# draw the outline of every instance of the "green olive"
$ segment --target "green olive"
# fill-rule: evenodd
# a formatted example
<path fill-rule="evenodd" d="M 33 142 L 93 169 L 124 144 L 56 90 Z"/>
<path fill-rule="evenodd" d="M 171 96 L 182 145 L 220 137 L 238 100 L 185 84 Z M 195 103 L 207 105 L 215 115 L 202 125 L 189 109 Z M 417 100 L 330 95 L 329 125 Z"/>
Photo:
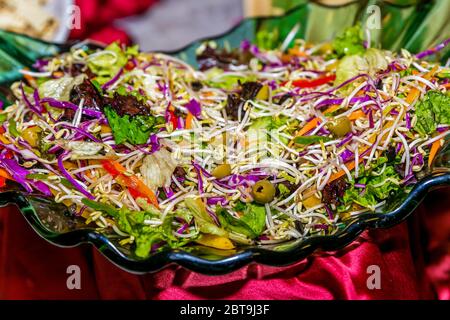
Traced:
<path fill-rule="evenodd" d="M 231 173 L 231 166 L 228 164 L 220 164 L 222 165 L 218 165 L 212 172 L 212 174 L 215 178 L 220 179 L 230 175 Z"/>
<path fill-rule="evenodd" d="M 256 183 L 252 188 L 252 194 L 255 201 L 259 203 L 264 204 L 269 202 L 273 200 L 275 196 L 276 190 L 273 184 L 270 182 L 266 180 L 261 180 Z"/>
<path fill-rule="evenodd" d="M 338 137 L 342 137 L 344 136 L 352 130 L 352 124 L 348 117 L 344 116 L 337 119 L 331 123 L 327 126 L 330 131 L 332 132 L 333 136 Z"/>

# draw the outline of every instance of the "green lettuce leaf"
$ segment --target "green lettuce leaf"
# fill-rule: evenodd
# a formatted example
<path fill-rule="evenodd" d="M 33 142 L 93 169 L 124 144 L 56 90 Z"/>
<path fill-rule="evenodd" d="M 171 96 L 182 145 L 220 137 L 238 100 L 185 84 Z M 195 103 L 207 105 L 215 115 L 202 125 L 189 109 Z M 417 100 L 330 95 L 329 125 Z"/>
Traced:
<path fill-rule="evenodd" d="M 40 84 L 39 88 L 39 92 L 41 97 L 52 98 L 62 101 L 70 101 L 70 93 L 72 89 L 76 86 L 81 84 L 86 76 L 80 75 L 76 77 L 72 77 L 66 76 L 56 79 L 52 79 L 44 82 Z"/>
<path fill-rule="evenodd" d="M 253 75 L 232 75 L 224 74 L 224 71 L 218 68 L 214 67 L 205 72 L 206 78 L 205 83 L 209 86 L 226 90 L 231 90 L 236 89 L 240 87 L 240 83 L 255 81 L 257 78 Z"/>
<path fill-rule="evenodd" d="M 173 215 L 168 215 L 160 226 L 155 227 L 144 224 L 144 221 L 159 216 L 158 212 L 156 208 L 152 208 L 151 211 L 132 211 L 124 207 L 117 209 L 110 205 L 86 199 L 81 200 L 87 206 L 97 211 L 101 211 L 114 218 L 120 230 L 134 237 L 135 241 L 135 253 L 137 257 L 144 258 L 148 257 L 151 249 L 154 244 L 160 244 L 173 248 L 177 248 L 185 245 L 196 237 L 188 239 L 182 239 L 178 238 L 173 235 Z"/>
<path fill-rule="evenodd" d="M 393 192 L 395 193 L 399 192 L 401 188 L 400 185 L 401 178 L 394 168 L 394 162 L 388 163 L 387 157 L 379 157 L 378 162 L 368 169 L 364 169 L 364 166 L 361 166 L 361 170 L 358 179 L 351 184 L 350 188 L 347 189 L 343 197 L 343 204 L 338 209 L 339 212 L 343 212 L 348 210 L 352 204 L 357 204 L 364 208 L 368 208 L 371 209 L 378 203 L 389 198 Z M 355 187 L 355 184 L 364 184 L 366 185 L 365 189 Z M 386 166 L 381 175 L 379 174 L 385 165 Z"/>
<path fill-rule="evenodd" d="M 262 206 L 251 204 L 247 204 L 244 211 L 244 215 L 238 219 L 233 216 L 225 209 L 219 206 L 216 211 L 220 222 L 222 226 L 226 229 L 246 236 L 251 239 L 255 239 L 264 231 L 265 227 L 266 214 L 264 205 Z"/>
<path fill-rule="evenodd" d="M 425 95 L 424 99 L 418 103 L 416 108 L 415 113 L 417 117 L 417 122 L 414 127 L 417 132 L 423 135 L 431 134 L 436 131 L 437 125 L 442 124 L 450 124 L 450 97 L 438 91 L 428 91 Z"/>
<path fill-rule="evenodd" d="M 347 28 L 340 36 L 336 37 L 332 44 L 334 50 L 338 57 L 344 57 L 342 56 L 364 53 L 365 49 L 363 45 L 363 32 L 359 23 L 357 25 Z"/>
<path fill-rule="evenodd" d="M 17 124 L 15 120 L 12 117 L 9 121 L 9 124 L 8 129 L 10 134 L 14 137 L 16 137 L 16 138 L 20 136 L 20 133 L 17 128 Z"/>
<path fill-rule="evenodd" d="M 106 107 L 104 111 L 113 134 L 116 144 L 121 144 L 125 142 L 128 142 L 132 144 L 144 144 L 148 141 L 150 134 L 156 132 L 157 130 L 156 126 L 163 123 L 164 121 L 162 117 L 145 116 L 141 115 L 131 117 L 128 115 L 121 117 L 110 107 Z"/>
<path fill-rule="evenodd" d="M 360 74 L 366 73 L 373 76 L 379 71 L 384 70 L 388 67 L 388 61 L 385 56 L 386 56 L 387 52 L 379 49 L 371 48 L 366 50 L 363 54 L 349 55 L 342 58 L 339 62 L 336 72 L 336 78 L 334 84 L 338 85 Z"/>
<path fill-rule="evenodd" d="M 300 136 L 295 138 L 295 143 L 300 144 L 305 146 L 318 143 L 321 142 L 326 142 L 332 140 L 328 137 L 324 136 Z"/>

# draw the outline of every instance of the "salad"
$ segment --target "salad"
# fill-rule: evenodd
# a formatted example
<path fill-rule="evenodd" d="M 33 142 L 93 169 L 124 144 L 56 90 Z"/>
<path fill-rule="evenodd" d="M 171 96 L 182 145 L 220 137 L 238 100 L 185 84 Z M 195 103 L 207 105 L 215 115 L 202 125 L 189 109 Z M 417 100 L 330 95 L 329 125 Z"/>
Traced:
<path fill-rule="evenodd" d="M 24 79 L 10 87 L 17 100 L 0 112 L 0 187 L 12 182 L 20 184 L 26 192 L 46 197 L 67 206 L 71 215 L 84 217 L 87 225 L 120 238 L 121 245 L 130 247 L 137 257 L 144 258 L 157 251 L 182 247 L 186 250 L 199 245 L 225 250 L 248 245 L 269 245 L 294 239 L 337 233 L 352 217 L 365 213 L 381 212 L 389 202 L 408 193 L 424 172 L 429 172 L 435 157 L 450 132 L 449 67 L 421 60 L 449 43 L 413 56 L 406 50 L 396 53 L 370 47 L 370 41 L 364 41 L 361 28 L 355 25 L 331 42 L 315 45 L 299 40 L 274 48 L 264 43 L 253 44 L 245 40 L 237 50 L 218 48 L 215 42 L 206 42 L 197 52 L 198 69 L 177 58 L 160 53 L 141 53 L 136 46 L 124 47 L 114 43 L 101 50 L 92 50 L 81 44 L 75 45 L 70 52 L 36 61 L 33 71 L 23 70 Z"/>

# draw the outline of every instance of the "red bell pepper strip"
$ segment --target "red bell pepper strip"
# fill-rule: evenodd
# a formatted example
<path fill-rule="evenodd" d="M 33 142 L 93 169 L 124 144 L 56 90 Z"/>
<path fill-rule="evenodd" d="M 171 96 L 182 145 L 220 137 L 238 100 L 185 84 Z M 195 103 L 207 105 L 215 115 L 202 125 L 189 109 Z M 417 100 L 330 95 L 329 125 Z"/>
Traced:
<path fill-rule="evenodd" d="M 138 198 L 140 197 L 145 198 L 149 200 L 151 204 L 158 208 L 159 206 L 157 198 L 153 191 L 142 182 L 137 176 L 133 175 L 130 176 L 126 174 L 126 169 L 121 164 L 116 161 L 106 160 L 102 160 L 101 163 L 104 169 L 113 176 L 116 181 L 123 186 L 127 187 L 134 198 Z"/>
<path fill-rule="evenodd" d="M 174 112 L 175 111 L 169 110 L 168 109 L 169 116 L 169 120 L 172 124 L 174 130 L 177 129 L 178 124 L 178 120 Z"/>
<path fill-rule="evenodd" d="M 326 76 L 315 79 L 309 80 L 311 79 L 302 79 L 294 80 L 292 83 L 293 86 L 303 88 L 311 88 L 319 86 L 330 82 L 335 80 L 336 79 L 336 75 L 328 75 L 330 76 Z"/>

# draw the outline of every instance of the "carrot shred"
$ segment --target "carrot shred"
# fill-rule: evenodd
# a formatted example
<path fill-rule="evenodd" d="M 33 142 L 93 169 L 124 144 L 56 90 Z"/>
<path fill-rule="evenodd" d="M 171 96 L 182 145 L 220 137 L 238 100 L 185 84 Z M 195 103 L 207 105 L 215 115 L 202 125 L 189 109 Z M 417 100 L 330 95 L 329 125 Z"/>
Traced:
<path fill-rule="evenodd" d="M 442 138 L 432 143 L 428 160 L 428 165 L 430 168 L 432 164 L 434 159 L 436 156 L 441 146 L 441 144 Z"/>
<path fill-rule="evenodd" d="M 412 88 L 408 94 L 405 100 L 406 102 L 410 104 L 414 102 L 420 95 L 420 91 L 416 88 Z M 438 69 L 438 66 L 435 66 L 427 73 L 423 76 L 424 79 L 429 80 L 432 78 Z M 422 87 L 424 86 L 422 85 L 421 85 Z"/>
<path fill-rule="evenodd" d="M 340 105 L 336 104 L 337 105 L 333 105 L 324 111 L 323 114 L 326 115 L 327 113 L 331 113 L 337 110 L 338 108 L 339 110 Z"/>
<path fill-rule="evenodd" d="M 344 170 L 343 171 L 342 169 L 337 172 L 331 175 L 328 182 L 329 183 L 336 180 L 340 178 L 346 174 Z M 349 171 L 353 170 L 355 167 L 355 161 L 345 164 L 345 165 Z"/>
<path fill-rule="evenodd" d="M 316 117 L 311 120 L 298 132 L 296 136 L 301 136 L 305 134 L 316 127 L 320 122 L 321 119 Z"/>
<path fill-rule="evenodd" d="M 1 168 L 0 169 L 0 177 L 2 177 L 9 180 L 15 180 L 12 177 L 5 169 Z"/>
<path fill-rule="evenodd" d="M 355 111 L 348 116 L 349 120 L 355 120 L 365 116 L 365 114 L 362 110 L 359 110 Z"/>
<path fill-rule="evenodd" d="M 346 174 L 346 172 L 342 169 L 337 172 L 331 175 L 329 180 L 328 183 L 329 183 L 340 178 Z M 355 161 L 353 161 L 346 164 L 345 165 L 349 171 L 353 170 L 355 167 Z M 360 150 L 360 154 L 361 154 L 367 151 L 370 147 L 367 148 L 362 150 Z M 363 161 L 364 157 L 360 157 L 358 163 L 359 164 Z"/>
<path fill-rule="evenodd" d="M 188 112 L 186 119 L 186 126 L 185 124 L 186 129 L 191 129 L 192 127 L 193 116 L 192 113 Z"/>

